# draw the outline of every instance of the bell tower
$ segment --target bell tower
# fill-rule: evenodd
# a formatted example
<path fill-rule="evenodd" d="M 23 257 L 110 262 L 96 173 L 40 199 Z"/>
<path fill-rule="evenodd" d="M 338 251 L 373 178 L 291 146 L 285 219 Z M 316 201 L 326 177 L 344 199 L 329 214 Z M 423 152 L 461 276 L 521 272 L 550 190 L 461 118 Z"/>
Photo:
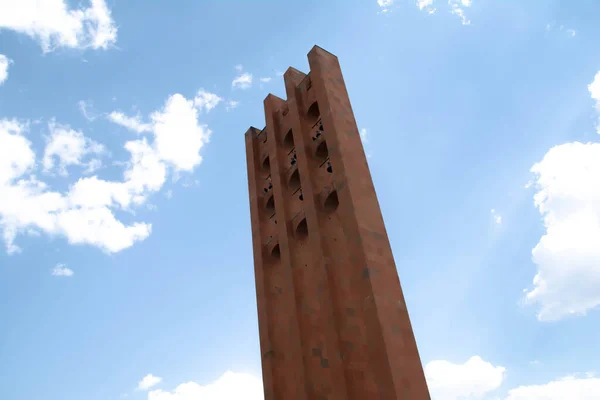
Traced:
<path fill-rule="evenodd" d="M 284 74 L 287 101 L 270 94 L 264 100 L 266 127 L 261 130 L 252 127 L 245 133 L 255 273 L 265 400 L 368 400 L 429 400 L 430 396 L 384 223 L 339 63 L 337 57 L 315 45 L 308 55 L 310 71 L 307 75 L 291 67 Z"/>

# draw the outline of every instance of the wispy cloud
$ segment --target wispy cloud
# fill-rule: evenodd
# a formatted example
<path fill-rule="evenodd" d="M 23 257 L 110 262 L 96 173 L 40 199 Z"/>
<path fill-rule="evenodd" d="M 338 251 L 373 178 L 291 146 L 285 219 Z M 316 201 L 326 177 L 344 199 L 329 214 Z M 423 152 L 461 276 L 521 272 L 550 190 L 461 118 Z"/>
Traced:
<path fill-rule="evenodd" d="M 67 268 L 66 264 L 57 264 L 52 270 L 52 276 L 63 277 L 70 277 L 74 275 L 74 273 L 71 269 Z"/>
<path fill-rule="evenodd" d="M 466 17 L 465 12 L 465 8 L 471 7 L 472 3 L 471 0 L 449 0 L 449 4 L 451 7 L 451 13 L 456 15 L 460 18 L 463 25 L 470 25 L 471 21 Z"/>
<path fill-rule="evenodd" d="M 491 209 L 491 214 L 493 217 L 495 223 L 497 224 L 501 224 L 502 222 L 502 216 L 498 214 L 496 210 L 495 209 Z"/>
<path fill-rule="evenodd" d="M 394 2 L 394 0 L 377 0 L 377 4 L 378 4 L 381 10 L 381 12 L 385 13 L 389 11 Z"/>
<path fill-rule="evenodd" d="M 87 168 L 86 171 L 92 172 L 101 166 L 101 161 L 97 158 L 92 159 L 87 162 L 83 161 L 88 155 L 97 156 L 106 152 L 105 147 L 91 139 L 85 137 L 83 133 L 72 129 L 66 125 L 62 125 L 51 122 L 49 125 L 50 134 L 47 138 L 47 141 L 42 162 L 44 172 L 51 173 L 56 168 L 59 174 L 65 176 L 67 175 L 67 167 L 72 166 L 82 166 Z"/>
<path fill-rule="evenodd" d="M 226 110 L 229 111 L 235 109 L 239 105 L 239 101 L 232 100 L 228 100 L 226 104 Z"/>
<path fill-rule="evenodd" d="M 245 73 L 242 73 L 238 76 L 232 81 L 232 88 L 246 89 L 250 88 L 252 86 L 253 78 L 252 74 L 247 72 L 243 72 Z"/>
<path fill-rule="evenodd" d="M 0 54 L 0 84 L 1 86 L 8 77 L 8 71 L 9 65 L 13 62 L 9 58 L 2 54 Z"/>
<path fill-rule="evenodd" d="M 563 25 L 562 24 L 557 26 L 553 23 L 548 23 L 546 26 L 546 32 L 549 32 L 555 29 L 559 32 L 561 32 L 565 35 L 572 38 L 576 36 L 577 35 L 577 31 L 573 29 L 569 28 L 568 28 Z"/>
<path fill-rule="evenodd" d="M 80 100 L 78 103 L 78 107 L 84 118 L 91 122 L 95 120 L 100 114 L 98 113 L 94 110 L 92 102 L 88 101 Z"/>
<path fill-rule="evenodd" d="M 213 93 L 208 92 L 201 88 L 197 93 L 194 99 L 194 103 L 195 107 L 201 110 L 208 112 L 216 107 L 223 99 L 217 95 Z"/>
<path fill-rule="evenodd" d="M 365 153 L 367 158 L 371 158 L 372 154 L 367 148 L 367 144 L 369 141 L 369 136 L 368 131 L 366 128 L 362 128 L 359 132 L 362 143 L 365 150 Z"/>
<path fill-rule="evenodd" d="M 437 9 L 433 7 L 433 0 L 417 0 L 417 5 L 421 11 L 422 10 L 426 11 L 430 14 L 433 14 L 436 10 Z"/>
<path fill-rule="evenodd" d="M 123 113 L 119 111 L 113 111 L 106 117 L 111 121 L 116 124 L 120 125 L 126 128 L 139 134 L 140 133 L 149 132 L 153 129 L 151 124 L 142 122 L 141 116 L 137 115 L 132 117 L 128 116 Z"/>
<path fill-rule="evenodd" d="M 151 374 L 147 374 L 147 375 L 143 377 L 141 381 L 138 384 L 137 389 L 140 390 L 147 390 L 155 386 L 160 383 L 163 379 L 162 377 L 158 377 Z"/>

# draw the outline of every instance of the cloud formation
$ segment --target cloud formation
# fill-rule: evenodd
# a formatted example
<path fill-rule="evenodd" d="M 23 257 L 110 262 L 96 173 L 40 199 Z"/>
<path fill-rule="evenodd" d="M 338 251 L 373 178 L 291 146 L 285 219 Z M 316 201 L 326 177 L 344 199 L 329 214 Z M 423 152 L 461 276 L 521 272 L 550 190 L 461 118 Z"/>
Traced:
<path fill-rule="evenodd" d="M 229 111 L 235 109 L 239 105 L 239 101 L 232 100 L 228 100 L 226 104 L 226 111 Z"/>
<path fill-rule="evenodd" d="M 543 218 L 546 231 L 532 252 L 533 261 L 537 266 L 537 273 L 533 280 L 533 288 L 526 291 L 526 303 L 539 305 L 538 320 L 557 320 L 569 315 L 583 315 L 600 304 L 600 211 L 600 143 L 585 143 L 574 142 L 553 147 L 531 170 L 536 175 L 534 202 Z"/>
<path fill-rule="evenodd" d="M 67 268 L 66 264 L 57 264 L 52 270 L 52 276 L 63 277 L 69 277 L 73 276 L 74 272 L 71 269 Z"/>
<path fill-rule="evenodd" d="M 87 168 L 86 173 L 90 173 L 97 169 L 101 164 L 100 160 L 96 158 L 90 160 L 86 162 L 83 160 L 89 155 L 101 155 L 106 151 L 104 146 L 84 136 L 82 132 L 76 131 L 65 125 L 59 125 L 52 121 L 49 125 L 50 134 L 45 141 L 47 141 L 42 162 L 44 172 L 51 173 L 56 169 L 60 175 L 67 176 L 67 166 L 84 166 Z"/>
<path fill-rule="evenodd" d="M 45 53 L 60 47 L 106 49 L 115 43 L 117 38 L 117 27 L 106 4 L 106 0 L 91 0 L 88 8 L 73 8 L 64 0 L 0 0 L 0 30 L 10 30 L 27 35 L 38 42 Z"/>
<path fill-rule="evenodd" d="M 429 14 L 433 14 L 436 10 L 437 9 L 433 7 L 433 0 L 417 0 L 417 6 L 418 6 L 420 10 L 424 10 L 428 12 Z"/>
<path fill-rule="evenodd" d="M 584 378 L 578 378 L 574 376 L 568 376 L 545 384 L 521 386 L 510 390 L 506 400 L 563 400 L 567 399 L 580 400 L 593 400 L 597 399 L 600 392 L 600 379 L 591 375 Z"/>
<path fill-rule="evenodd" d="M 465 14 L 465 10 L 472 6 L 472 0 L 447 0 L 447 3 L 450 9 L 450 13 L 456 15 L 460 18 L 463 25 L 469 25 L 470 21 Z M 416 0 L 416 4 L 419 9 L 428 13 L 429 14 L 434 14 L 437 10 L 434 4 L 435 0 Z M 377 0 L 380 1 L 386 1 L 384 0 Z"/>
<path fill-rule="evenodd" d="M 148 400 L 237 400 L 241 399 L 248 400 L 264 400 L 262 381 L 261 379 L 249 374 L 239 373 L 235 373 L 228 371 L 213 383 L 206 385 L 201 385 L 195 382 L 189 382 L 181 384 L 172 391 L 158 390 L 153 390 L 148 393 Z"/>
<path fill-rule="evenodd" d="M 430 362 L 425 366 L 424 370 L 432 399 L 439 400 L 453 400 L 479 398 L 499 388 L 504 381 L 506 369 L 501 366 L 495 366 L 478 356 L 473 356 L 463 364 L 456 364 L 443 360 L 435 360 Z"/>
<path fill-rule="evenodd" d="M 496 210 L 495 209 L 491 209 L 491 213 L 495 223 L 497 224 L 501 224 L 502 222 L 502 216 L 498 214 Z"/>
<path fill-rule="evenodd" d="M 162 377 L 158 377 L 151 374 L 147 374 L 147 375 L 142 378 L 142 379 L 138 384 L 137 389 L 140 390 L 147 390 L 155 386 L 161 382 L 162 382 L 163 378 Z"/>
<path fill-rule="evenodd" d="M 209 139 L 211 132 L 206 126 L 199 123 L 196 99 L 187 99 L 180 94 L 174 94 L 167 99 L 163 107 L 150 115 L 150 121 L 145 128 L 153 134 L 134 140 L 127 141 L 123 146 L 130 155 L 121 180 L 107 180 L 94 176 L 78 178 L 65 192 L 54 191 L 47 184 L 36 177 L 37 163 L 32 144 L 25 136 L 29 128 L 28 123 L 4 119 L 0 120 L 0 193 L 0 229 L 8 254 L 21 251 L 15 242 L 18 235 L 32 231 L 63 236 L 72 244 L 85 244 L 94 246 L 110 253 L 119 252 L 148 237 L 152 228 L 151 224 L 142 222 L 122 223 L 114 213 L 118 211 L 129 212 L 146 202 L 149 196 L 162 188 L 169 173 L 190 172 L 203 161 L 200 152 Z M 102 146 L 67 126 L 53 122 L 49 125 L 51 133 L 41 162 L 43 170 L 66 170 L 67 166 L 78 165 L 87 165 L 83 156 L 100 153 Z M 201 106 L 207 110 L 209 102 L 204 102 Z M 132 130 L 136 126 L 126 126 Z"/>
<path fill-rule="evenodd" d="M 386 12 L 390 11 L 391 7 L 393 4 L 394 0 L 377 0 L 377 3 L 381 9 L 381 12 L 385 13 Z"/>
<path fill-rule="evenodd" d="M 8 77 L 8 70 L 9 66 L 12 61 L 6 56 L 2 54 L 0 54 L 0 84 L 1 86 Z"/>
<path fill-rule="evenodd" d="M 469 25 L 470 21 L 465 15 L 465 9 L 470 7 L 472 3 L 471 0 L 449 0 L 449 4 L 451 8 L 451 13 L 458 16 L 460 18 L 463 25 Z"/>
<path fill-rule="evenodd" d="M 595 76 L 592 82 L 588 85 L 588 89 L 592 98 L 595 102 L 595 107 L 599 115 L 598 119 L 598 123 L 596 127 L 599 134 L 600 134 L 600 70 Z"/>
<path fill-rule="evenodd" d="M 91 122 L 95 120 L 98 116 L 98 112 L 97 114 L 93 109 L 93 106 L 91 102 L 83 101 L 85 100 L 81 100 L 77 103 L 80 111 L 84 117 L 86 119 Z"/>
<path fill-rule="evenodd" d="M 197 93 L 194 99 L 194 103 L 195 107 L 206 112 L 208 112 L 215 108 L 223 99 L 217 95 L 213 93 L 208 92 L 201 88 Z"/>
<path fill-rule="evenodd" d="M 525 302 L 539 306 L 538 319 L 546 321 L 558 320 L 569 315 L 583 315 L 600 305 L 600 213 L 600 143 L 583 143 L 575 142 L 556 146 L 549 150 L 540 162 L 536 163 L 531 170 L 535 175 L 535 188 L 534 203 L 542 216 L 546 232 L 532 251 L 533 260 L 537 267 L 537 273 L 533 280 L 533 287 L 525 292 Z M 596 111 L 600 114 L 600 72 L 598 72 L 588 89 L 595 104 Z"/>
<path fill-rule="evenodd" d="M 153 125 L 146 123 L 142 123 L 141 116 L 137 115 L 132 117 L 128 116 L 123 113 L 119 111 L 113 111 L 106 116 L 110 121 L 114 123 L 122 126 L 138 134 L 151 131 Z"/>
<path fill-rule="evenodd" d="M 232 88 L 246 89 L 250 88 L 252 86 L 253 78 L 252 74 L 248 73 L 249 72 L 246 72 L 242 73 L 238 76 L 232 81 Z"/>

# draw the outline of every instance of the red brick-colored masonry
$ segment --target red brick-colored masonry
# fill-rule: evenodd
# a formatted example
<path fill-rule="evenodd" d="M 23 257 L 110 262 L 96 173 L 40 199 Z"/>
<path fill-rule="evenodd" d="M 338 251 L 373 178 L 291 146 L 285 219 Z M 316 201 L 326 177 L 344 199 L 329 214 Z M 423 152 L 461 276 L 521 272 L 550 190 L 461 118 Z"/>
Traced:
<path fill-rule="evenodd" d="M 284 73 L 287 101 L 270 94 L 264 100 L 266 127 L 262 130 L 252 127 L 245 133 L 258 312 L 265 400 L 340 400 L 391 399 L 429 400 L 430 396 L 384 223 L 359 134 L 337 57 L 316 46 L 308 54 L 310 73 L 306 75 L 291 67 Z"/>

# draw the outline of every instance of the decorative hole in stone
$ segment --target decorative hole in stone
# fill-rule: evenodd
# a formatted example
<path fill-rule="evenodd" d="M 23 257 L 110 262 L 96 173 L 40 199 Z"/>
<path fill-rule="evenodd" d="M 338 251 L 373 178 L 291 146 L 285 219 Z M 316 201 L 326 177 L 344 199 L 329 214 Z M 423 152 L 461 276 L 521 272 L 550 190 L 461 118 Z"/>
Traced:
<path fill-rule="evenodd" d="M 271 257 L 276 258 L 280 258 L 280 248 L 279 244 L 276 244 L 271 251 Z"/>
<path fill-rule="evenodd" d="M 307 225 L 306 218 L 303 218 L 301 222 L 297 225 L 296 230 L 296 237 L 299 239 L 303 239 L 307 237 L 308 235 L 308 229 Z"/>
<path fill-rule="evenodd" d="M 288 186 L 290 190 L 295 191 L 300 188 L 300 178 L 298 169 L 296 168 L 294 172 L 291 175 L 289 179 Z"/>
<path fill-rule="evenodd" d="M 284 138 L 284 139 L 283 143 L 286 148 L 290 148 L 294 147 L 294 141 L 292 129 L 289 129 Z"/>
<path fill-rule="evenodd" d="M 328 195 L 324 203 L 324 207 L 325 211 L 330 212 L 332 212 L 336 210 L 339 204 L 338 196 L 337 191 L 334 190 Z"/>
<path fill-rule="evenodd" d="M 270 170 L 270 160 L 268 156 L 263 160 L 262 166 L 263 170 L 268 171 Z"/>
<path fill-rule="evenodd" d="M 273 194 L 270 194 L 265 204 L 265 207 L 268 212 L 273 212 L 275 209 L 274 202 L 274 198 Z"/>
<path fill-rule="evenodd" d="M 328 149 L 327 144 L 325 140 L 322 140 L 318 145 L 315 151 L 315 155 L 320 159 L 324 159 L 328 157 Z"/>
<path fill-rule="evenodd" d="M 311 127 L 318 121 L 320 117 L 320 113 L 318 104 L 317 100 L 311 104 L 307 111 L 307 117 L 309 121 L 309 123 Z"/>

